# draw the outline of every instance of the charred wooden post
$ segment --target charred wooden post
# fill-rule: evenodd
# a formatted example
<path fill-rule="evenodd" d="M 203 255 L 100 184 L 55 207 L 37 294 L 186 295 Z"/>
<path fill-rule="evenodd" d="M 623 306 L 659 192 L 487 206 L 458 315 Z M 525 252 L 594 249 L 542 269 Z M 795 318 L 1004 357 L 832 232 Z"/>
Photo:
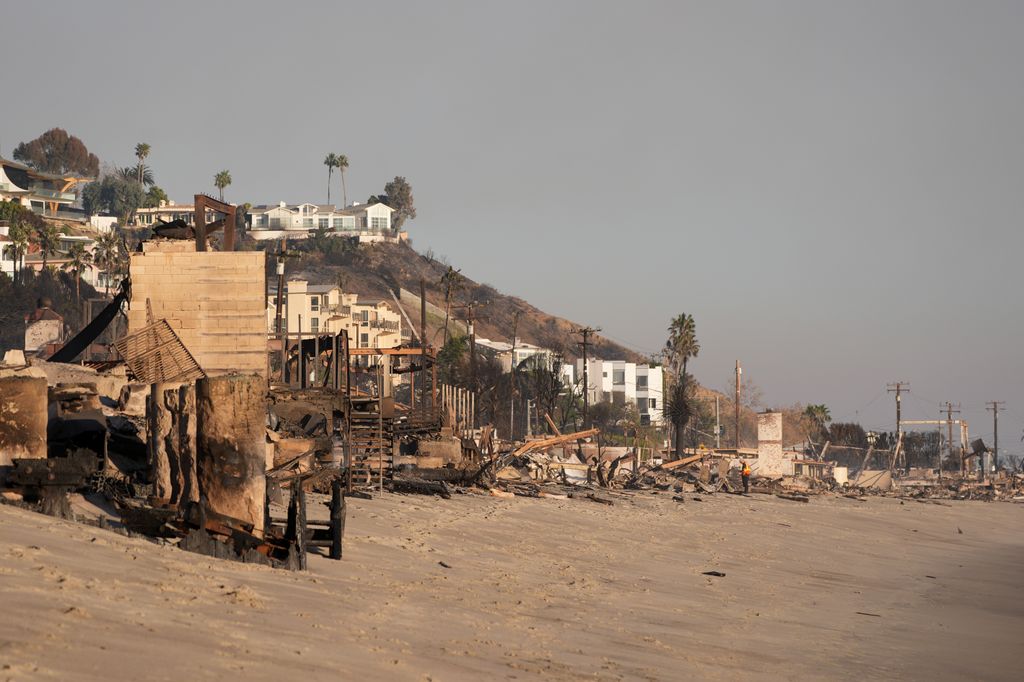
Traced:
<path fill-rule="evenodd" d="M 342 482 L 340 478 L 336 478 L 332 483 L 332 495 L 330 511 L 331 525 L 331 539 L 330 558 L 337 560 L 342 559 L 343 550 L 342 545 L 346 519 L 346 503 L 344 495 Z"/>
<path fill-rule="evenodd" d="M 196 464 L 201 498 L 212 512 L 236 518 L 253 525 L 255 535 L 262 537 L 264 522 L 264 501 L 266 493 L 265 402 L 265 381 L 258 375 L 223 375 L 201 379 L 196 385 Z"/>
<path fill-rule="evenodd" d="M 300 480 L 296 477 L 293 481 L 289 505 L 285 539 L 291 543 L 296 557 L 299 570 L 307 570 L 307 533 L 306 510 L 306 496 Z"/>
<path fill-rule="evenodd" d="M 150 388 L 150 393 L 147 403 L 147 442 L 150 472 L 150 481 L 153 485 L 153 498 L 156 503 L 170 503 L 173 494 L 172 487 L 171 469 L 167 446 L 173 430 L 171 411 L 165 403 L 164 397 L 166 386 L 160 383 L 153 383 Z"/>
<path fill-rule="evenodd" d="M 196 407 L 196 393 L 194 384 L 185 384 L 178 389 L 178 412 L 176 416 L 176 420 L 178 431 L 178 449 L 177 453 L 178 465 L 181 475 L 181 487 L 177 498 L 179 505 L 199 501 L 199 488 L 196 465 L 196 446 L 197 430 Z"/>

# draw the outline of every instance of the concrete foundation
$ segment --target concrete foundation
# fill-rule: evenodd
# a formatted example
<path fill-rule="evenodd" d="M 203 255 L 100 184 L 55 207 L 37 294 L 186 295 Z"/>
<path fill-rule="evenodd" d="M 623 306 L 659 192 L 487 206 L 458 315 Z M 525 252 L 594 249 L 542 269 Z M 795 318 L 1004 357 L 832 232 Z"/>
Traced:
<path fill-rule="evenodd" d="M 252 524 L 257 534 L 261 536 L 264 523 L 264 505 L 266 490 L 265 468 L 266 456 L 265 438 L 266 402 L 266 382 L 262 376 L 234 374 L 201 379 L 196 386 L 197 447 L 196 461 L 201 498 L 209 510 Z"/>
<path fill-rule="evenodd" d="M 47 380 L 37 376 L 9 375 L 0 377 L 0 466 L 10 466 L 13 459 L 25 458 L 42 459 L 47 458 Z"/>

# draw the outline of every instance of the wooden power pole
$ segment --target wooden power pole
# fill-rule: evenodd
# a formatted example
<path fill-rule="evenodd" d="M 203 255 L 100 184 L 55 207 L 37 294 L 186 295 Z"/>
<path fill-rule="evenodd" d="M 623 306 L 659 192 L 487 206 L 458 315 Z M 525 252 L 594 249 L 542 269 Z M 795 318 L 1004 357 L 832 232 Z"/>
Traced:
<path fill-rule="evenodd" d="M 1004 401 L 989 401 L 986 409 L 991 410 L 993 414 L 993 426 L 994 432 L 993 437 L 994 441 L 993 448 L 993 464 L 994 468 L 998 473 L 998 413 L 1005 408 L 999 407 L 1004 404 Z"/>
<path fill-rule="evenodd" d="M 738 456 L 740 447 L 740 410 L 741 388 L 741 382 L 742 368 L 739 360 L 736 360 L 735 369 L 735 390 L 734 403 L 735 432 L 734 436 L 736 452 Z"/>
<path fill-rule="evenodd" d="M 896 409 L 896 424 L 897 440 L 902 429 L 901 408 L 901 394 L 904 392 L 910 392 L 909 382 L 895 382 L 887 385 L 887 392 L 895 393 Z"/>
<path fill-rule="evenodd" d="M 514 430 L 515 416 L 515 396 L 517 384 L 516 380 L 517 376 L 516 356 L 517 330 L 518 322 L 520 315 L 520 311 L 514 311 L 511 349 L 510 368 L 510 419 L 509 440 L 514 442 L 515 438 Z"/>
<path fill-rule="evenodd" d="M 588 360 L 587 348 L 590 344 L 589 337 L 602 329 L 589 327 L 575 329 L 571 332 L 582 336 L 580 344 L 582 351 L 583 375 L 584 408 L 583 421 L 583 429 L 590 429 L 589 416 L 589 393 Z"/>
<path fill-rule="evenodd" d="M 959 414 L 960 410 L 954 408 L 954 405 L 948 401 L 946 403 L 947 443 L 950 458 L 952 458 L 953 450 L 953 434 L 952 430 L 953 426 L 953 419 L 952 417 L 954 413 Z M 941 456 L 940 454 L 939 465 L 939 480 L 942 480 L 942 465 Z M 959 402 L 955 407 L 960 408 Z"/>

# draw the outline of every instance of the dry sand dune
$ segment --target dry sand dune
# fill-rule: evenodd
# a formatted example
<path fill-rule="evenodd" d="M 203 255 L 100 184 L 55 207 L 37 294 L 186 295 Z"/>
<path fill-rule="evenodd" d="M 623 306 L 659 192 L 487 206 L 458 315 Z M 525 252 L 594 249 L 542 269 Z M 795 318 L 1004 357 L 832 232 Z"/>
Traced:
<path fill-rule="evenodd" d="M 1023 505 L 960 502 L 945 506 L 884 499 L 859 501 L 821 496 L 804 505 L 766 496 L 709 496 L 680 505 L 664 495 L 615 496 L 614 507 L 582 500 L 458 497 L 449 500 L 389 495 L 374 501 L 350 500 L 345 560 L 311 557 L 309 573 L 293 573 L 209 559 L 145 541 L 0 505 L 0 680 L 245 680 L 714 679 L 1020 679 L 1024 673 Z M 726 577 L 702 576 L 713 569 Z"/>

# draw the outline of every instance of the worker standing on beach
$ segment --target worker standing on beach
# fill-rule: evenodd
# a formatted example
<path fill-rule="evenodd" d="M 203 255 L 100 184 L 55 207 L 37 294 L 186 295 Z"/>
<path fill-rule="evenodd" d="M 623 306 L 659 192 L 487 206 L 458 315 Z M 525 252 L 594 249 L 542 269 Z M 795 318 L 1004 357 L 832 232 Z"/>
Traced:
<path fill-rule="evenodd" d="M 751 473 L 751 470 L 748 463 L 744 460 L 745 461 L 741 461 L 741 474 L 743 486 L 743 490 L 745 494 L 749 492 L 749 481 Z"/>

